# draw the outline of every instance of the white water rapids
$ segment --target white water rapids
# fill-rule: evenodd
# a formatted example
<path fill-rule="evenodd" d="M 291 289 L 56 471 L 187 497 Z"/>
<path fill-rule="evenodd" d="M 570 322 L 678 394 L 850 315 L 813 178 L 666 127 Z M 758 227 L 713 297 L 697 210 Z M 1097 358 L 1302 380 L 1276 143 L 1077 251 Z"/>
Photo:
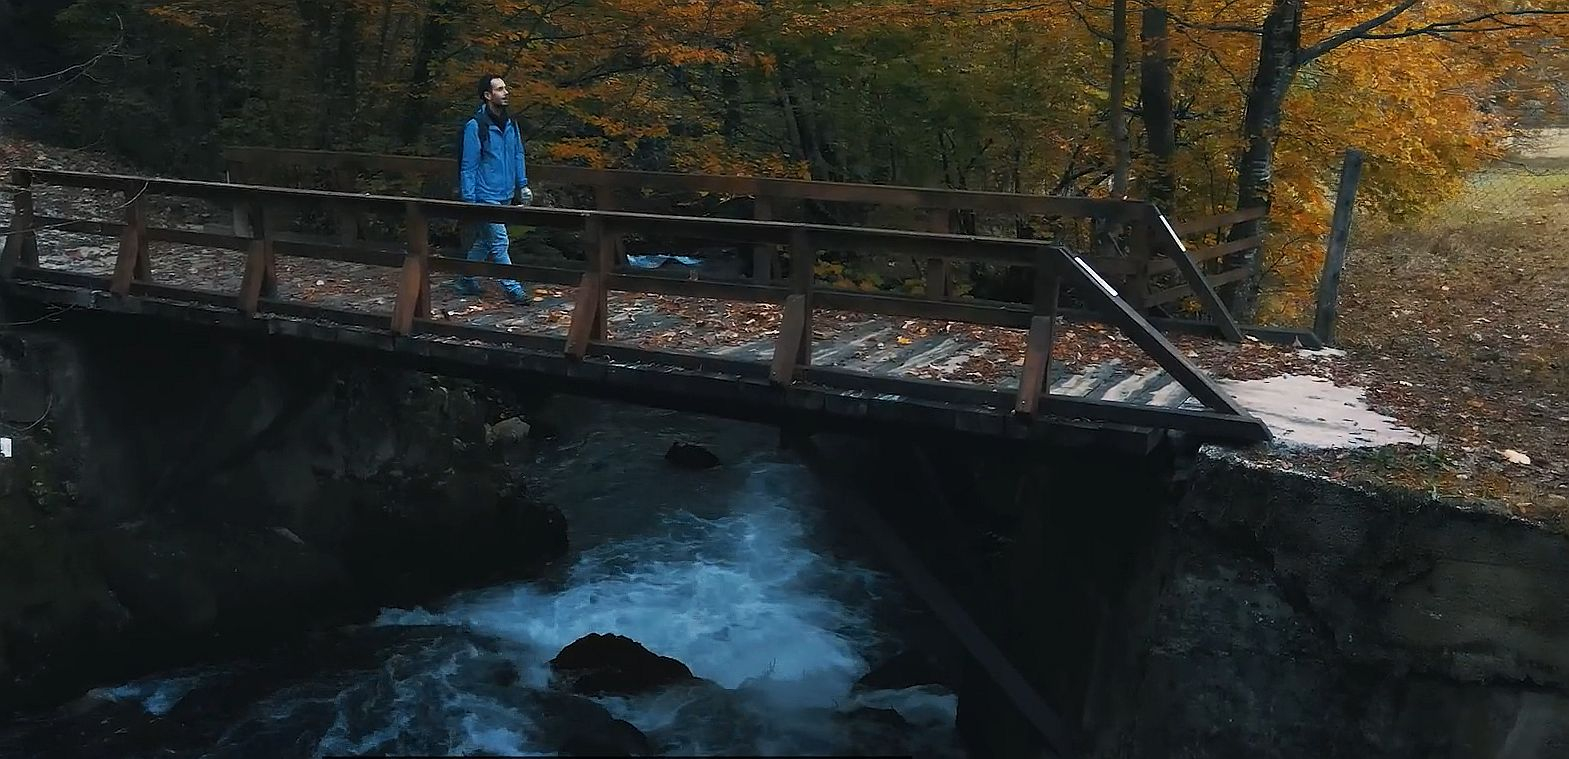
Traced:
<path fill-rule="evenodd" d="M 429 608 L 385 609 L 370 627 L 368 665 L 318 671 L 261 689 L 225 717 L 215 745 L 191 753 L 150 751 L 148 755 L 185 756 L 454 754 L 459 755 L 551 755 L 544 736 L 549 718 L 526 695 L 549 690 L 548 661 L 564 646 L 589 633 L 616 633 L 682 662 L 712 686 L 594 700 L 644 733 L 660 755 L 778 755 L 864 752 L 844 716 L 858 708 L 894 709 L 909 725 L 905 737 L 941 756 L 955 756 L 955 698 L 935 687 L 885 691 L 851 690 L 874 663 L 907 647 L 909 622 L 920 618 L 889 577 L 868 568 L 846 528 L 833 520 L 809 471 L 778 450 L 772 430 L 638 409 L 574 403 L 571 412 L 594 418 L 534 463 L 538 484 L 533 492 L 563 509 L 574 546 L 560 571 L 549 577 L 459 594 Z M 224 671 L 218 667 L 154 677 L 101 692 L 104 698 L 141 705 L 152 718 L 167 713 L 184 699 L 200 699 L 203 683 Z M 694 440 L 710 446 L 726 463 L 701 473 L 675 470 L 661 456 L 674 439 Z M 490 675 L 499 665 L 517 673 L 516 682 L 498 686 Z"/>

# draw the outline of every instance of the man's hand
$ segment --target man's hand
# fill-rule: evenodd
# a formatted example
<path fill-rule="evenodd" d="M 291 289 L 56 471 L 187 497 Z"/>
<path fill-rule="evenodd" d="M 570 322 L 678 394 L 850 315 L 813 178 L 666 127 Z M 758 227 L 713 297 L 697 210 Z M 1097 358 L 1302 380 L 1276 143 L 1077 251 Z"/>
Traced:
<path fill-rule="evenodd" d="M 518 197 L 518 204 L 526 206 L 532 204 L 533 196 L 532 190 L 528 187 L 524 187 L 519 190 Z"/>

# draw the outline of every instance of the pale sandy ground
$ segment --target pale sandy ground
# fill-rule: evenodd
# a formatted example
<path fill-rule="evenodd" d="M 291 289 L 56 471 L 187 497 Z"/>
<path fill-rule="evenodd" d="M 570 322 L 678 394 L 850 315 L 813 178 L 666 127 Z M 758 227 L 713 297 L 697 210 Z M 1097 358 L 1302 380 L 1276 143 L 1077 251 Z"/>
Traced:
<path fill-rule="evenodd" d="M 1533 159 L 1569 159 L 1569 128 L 1548 128 L 1534 131 L 1528 136 L 1520 140 L 1514 147 L 1522 158 Z"/>
<path fill-rule="evenodd" d="M 1276 445 L 1315 448 L 1368 448 L 1405 443 L 1421 445 L 1430 443 L 1430 438 L 1401 424 L 1397 419 L 1374 411 L 1369 407 L 1364 388 L 1340 386 L 1330 380 L 1315 376 L 1289 374 L 1265 379 L 1239 381 L 1223 380 L 1217 381 L 1233 398 L 1267 425 L 1275 435 Z"/>

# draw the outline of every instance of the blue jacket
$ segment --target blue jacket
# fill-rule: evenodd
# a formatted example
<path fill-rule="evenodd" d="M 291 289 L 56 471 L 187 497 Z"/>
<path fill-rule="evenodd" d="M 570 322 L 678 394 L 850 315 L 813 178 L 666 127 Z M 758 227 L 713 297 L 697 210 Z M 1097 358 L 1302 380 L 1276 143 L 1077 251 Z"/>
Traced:
<path fill-rule="evenodd" d="M 509 204 L 517 191 L 528 186 L 523 144 L 515 122 L 508 118 L 505 130 L 497 126 L 482 103 L 472 119 L 465 123 L 460 164 L 460 196 L 463 201 L 496 204 Z M 489 136 L 481 155 L 478 128 L 489 129 Z"/>

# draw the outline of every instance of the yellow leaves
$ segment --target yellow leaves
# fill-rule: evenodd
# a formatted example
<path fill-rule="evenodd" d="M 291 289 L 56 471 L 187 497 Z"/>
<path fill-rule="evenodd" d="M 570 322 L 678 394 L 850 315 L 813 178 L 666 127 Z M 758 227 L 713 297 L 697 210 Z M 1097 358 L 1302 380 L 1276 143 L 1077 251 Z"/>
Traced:
<path fill-rule="evenodd" d="M 205 23 L 197 13 L 177 4 L 149 7 L 146 12 L 150 16 L 159 20 L 190 31 L 211 32 L 213 28 Z"/>
<path fill-rule="evenodd" d="M 587 138 L 569 138 L 551 142 L 545 148 L 545 154 L 553 163 L 579 164 L 594 168 L 604 168 L 607 164 L 607 157 L 598 140 Z"/>

